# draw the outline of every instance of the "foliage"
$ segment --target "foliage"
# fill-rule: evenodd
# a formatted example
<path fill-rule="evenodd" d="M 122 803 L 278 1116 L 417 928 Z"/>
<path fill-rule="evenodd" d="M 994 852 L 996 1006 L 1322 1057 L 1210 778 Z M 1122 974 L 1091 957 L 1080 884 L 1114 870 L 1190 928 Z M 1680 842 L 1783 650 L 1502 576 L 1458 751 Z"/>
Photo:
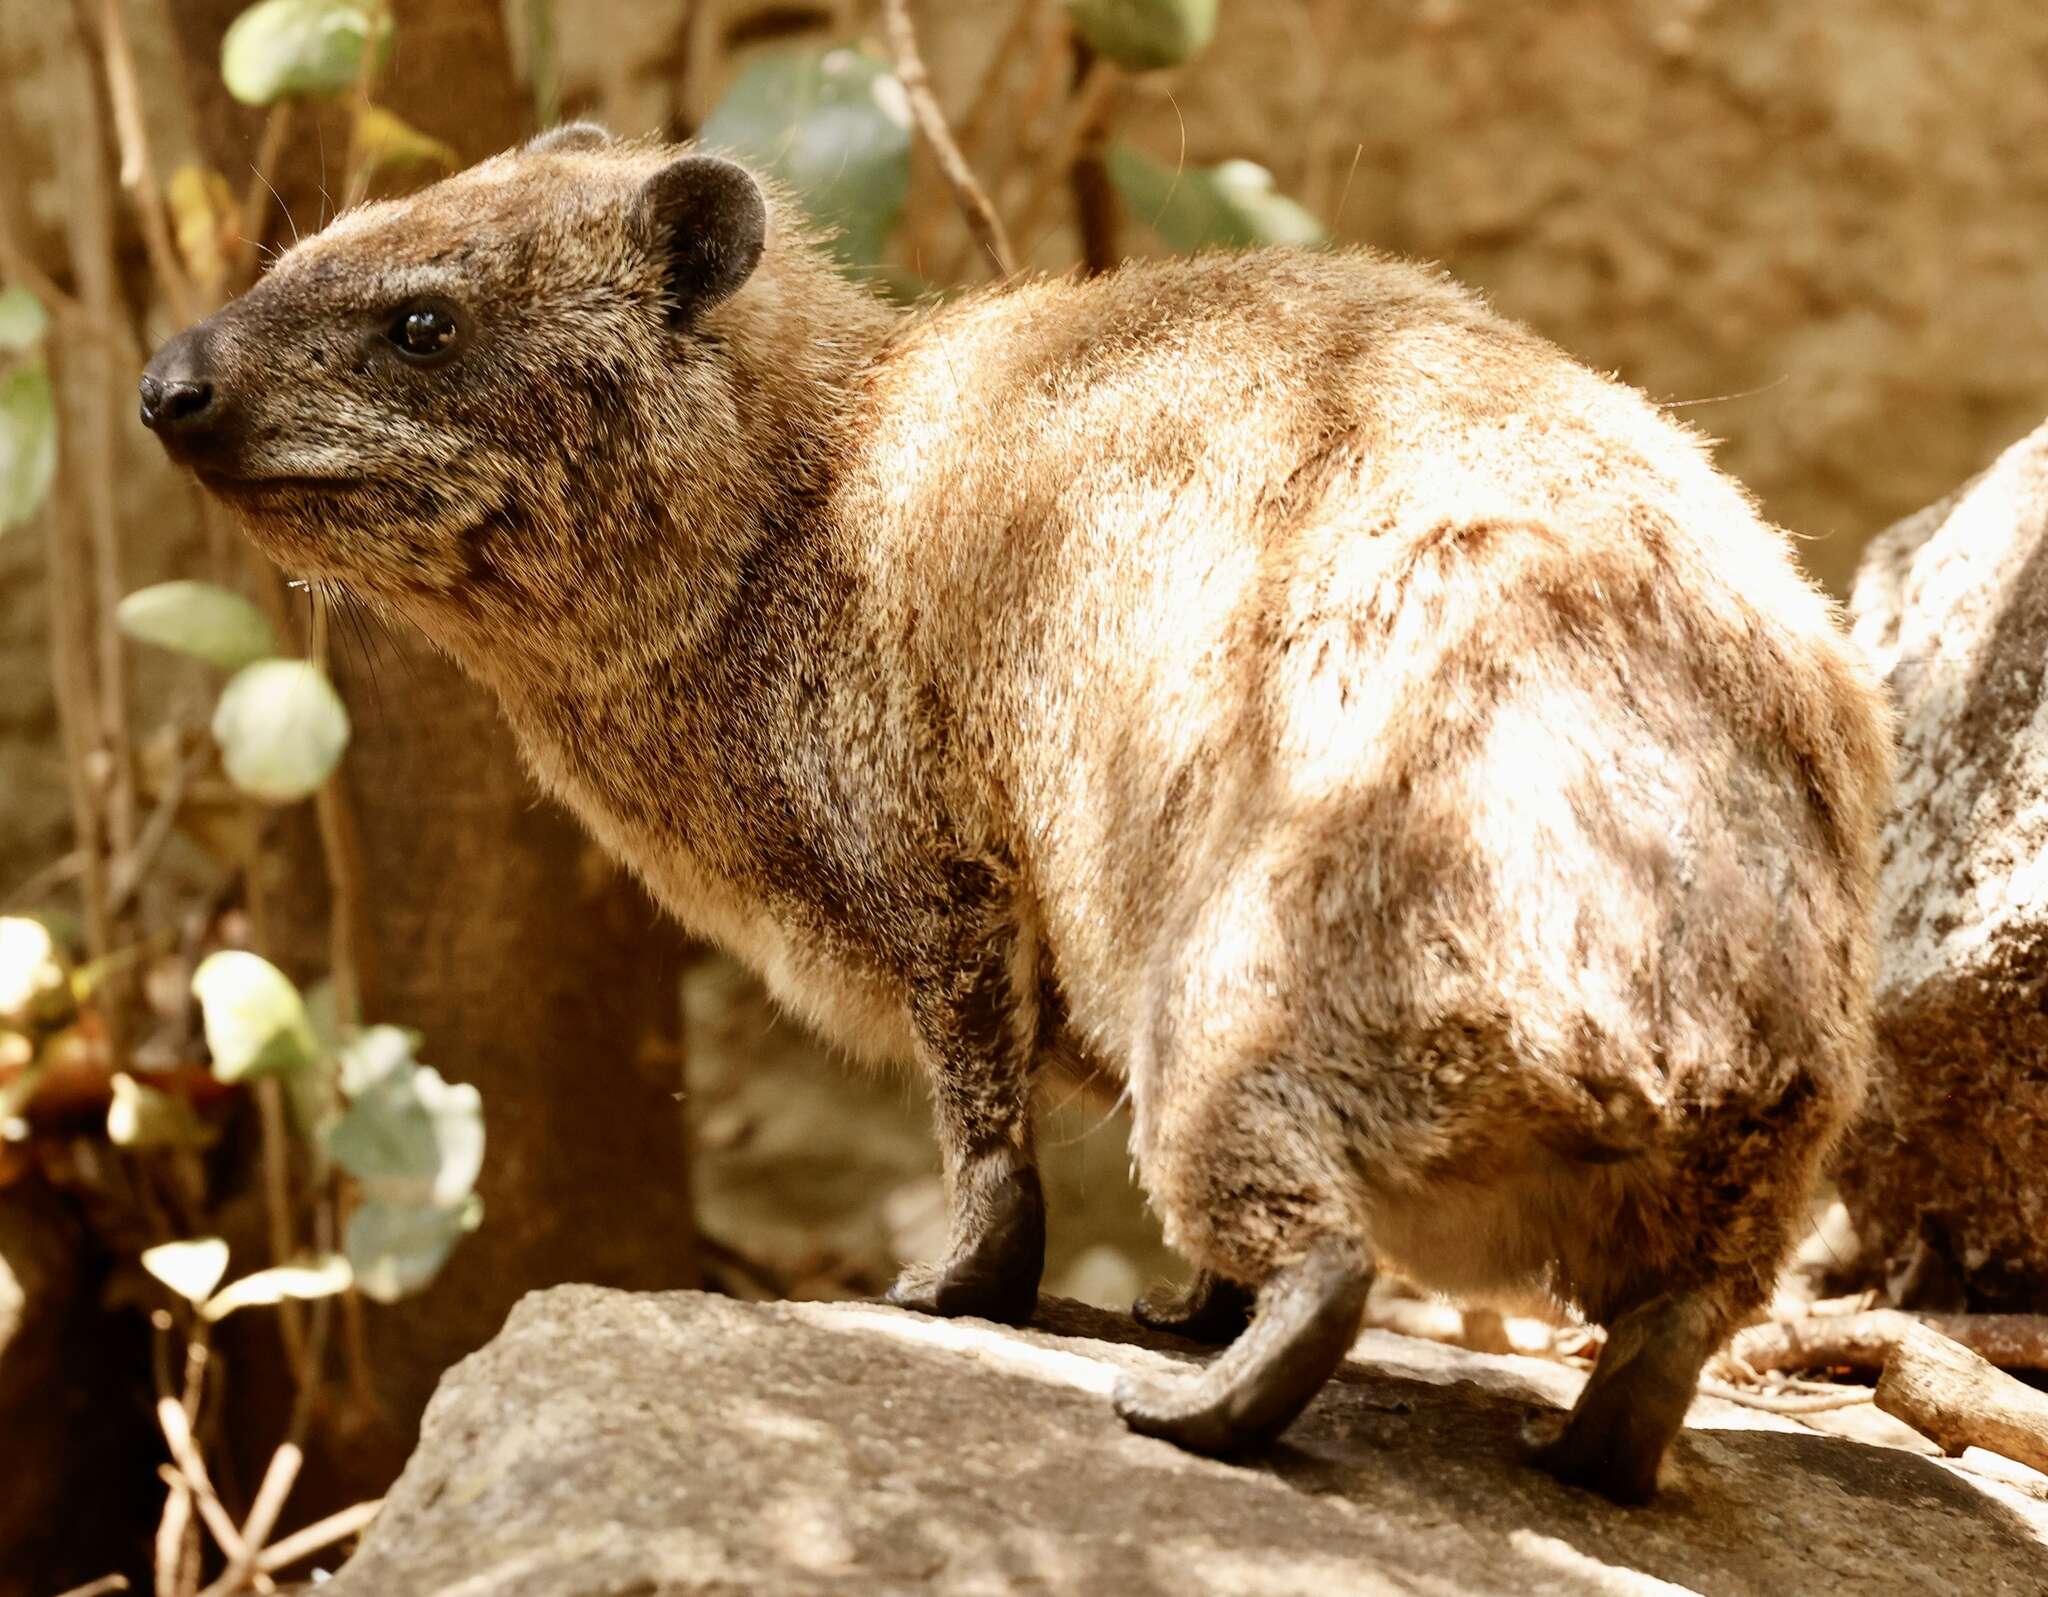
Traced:
<path fill-rule="evenodd" d="M 764 55 L 744 72 L 701 129 L 702 142 L 769 170 L 792 187 L 818 224 L 836 231 L 833 247 L 847 264 L 865 268 L 878 264 L 904 203 L 909 181 L 910 115 L 902 85 L 881 61 L 861 50 L 843 47 L 826 50 L 781 50 Z"/>
<path fill-rule="evenodd" d="M 284 98 L 335 94 L 354 86 L 364 74 L 364 46 L 374 37 L 378 66 L 388 57 L 394 40 L 387 7 L 372 0 L 262 0 L 237 17 L 222 40 L 221 74 L 230 93 L 247 104 L 267 105 Z"/>
<path fill-rule="evenodd" d="M 311 795 L 332 773 L 347 743 L 350 729 L 346 709 L 323 671 L 309 662 L 270 658 L 246 666 L 228 683 L 216 707 L 212 727 L 229 777 L 246 793 L 274 803 L 290 802 Z"/>
<path fill-rule="evenodd" d="M 128 595 L 117 608 L 116 620 L 122 631 L 133 639 L 181 652 L 231 672 L 277 652 L 276 634 L 257 606 L 239 595 L 212 583 L 186 580 L 156 584 Z"/>
<path fill-rule="evenodd" d="M 1252 162 L 1240 160 L 1176 171 L 1125 144 L 1111 148 L 1106 159 L 1110 175 L 1132 210 L 1169 245 L 1181 251 L 1262 245 L 1317 245 L 1327 241 L 1323 228 L 1306 210 L 1276 190 L 1270 174 Z"/>
<path fill-rule="evenodd" d="M 1138 72 L 1181 65 L 1205 47 L 1213 36 L 1217 17 L 1217 0 L 1067 0 L 1067 12 L 1077 31 L 1097 53 L 1129 71 Z"/>
<path fill-rule="evenodd" d="M 39 303 L 21 288 L 0 291 L 0 532 L 34 515 L 50 486 L 56 463 L 55 398 L 47 369 L 38 351 L 46 326 L 46 317 Z"/>

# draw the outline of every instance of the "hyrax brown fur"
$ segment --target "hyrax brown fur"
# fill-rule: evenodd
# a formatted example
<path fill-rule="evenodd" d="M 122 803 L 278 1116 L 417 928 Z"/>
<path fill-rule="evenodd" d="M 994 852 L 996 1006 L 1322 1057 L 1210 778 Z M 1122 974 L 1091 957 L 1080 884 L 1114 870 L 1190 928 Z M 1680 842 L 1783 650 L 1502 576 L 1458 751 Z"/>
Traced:
<path fill-rule="evenodd" d="M 901 1304 L 1020 1321 L 1034 1308 L 1044 1229 L 1029 1115 L 1033 1071 L 1064 1053 L 1128 1082 L 1136 1163 L 1169 1236 L 1215 1289 L 1160 1317 L 1217 1329 L 1233 1291 L 1257 1293 L 1252 1324 L 1201 1376 L 1118 1394 L 1134 1427 L 1217 1452 L 1272 1436 L 1306 1404 L 1353 1339 L 1376 1260 L 1454 1294 L 1551 1291 L 1609 1329 L 1599 1368 L 1545 1462 L 1620 1499 L 1647 1497 L 1707 1355 L 1766 1299 L 1819 1163 L 1865 1087 L 1873 852 L 1890 748 L 1880 697 L 1785 543 L 1680 425 L 1430 272 L 1364 252 L 1217 255 L 995 289 L 904 316 L 838 275 L 780 194 L 715 156 L 564 129 L 400 202 L 362 206 L 288 253 L 250 293 L 167 345 L 144 380 L 145 417 L 284 566 L 408 616 L 500 697 L 535 771 L 690 927 L 735 949 L 792 1010 L 863 1057 L 916 1059 L 928 1074 L 954 1210 L 950 1256 L 895 1288 Z"/>

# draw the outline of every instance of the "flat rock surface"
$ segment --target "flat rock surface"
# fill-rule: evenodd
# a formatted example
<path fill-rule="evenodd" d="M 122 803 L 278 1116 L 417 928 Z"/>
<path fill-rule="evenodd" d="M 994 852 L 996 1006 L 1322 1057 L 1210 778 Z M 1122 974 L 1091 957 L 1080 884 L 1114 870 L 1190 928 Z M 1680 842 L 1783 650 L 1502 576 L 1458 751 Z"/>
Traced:
<path fill-rule="evenodd" d="M 527 1297 L 494 1343 L 451 1370 L 428 1411 L 419 1448 L 357 1554 L 323 1590 L 331 1597 L 667 1597 L 678 1593 L 1237 1594 L 1772 1594 L 2048 1594 L 2048 1477 L 1986 1471 L 1810 1430 L 1790 1420 L 1702 1399 L 1677 1447 L 1675 1481 L 1655 1508 L 1623 1511 L 1518 1464 L 1523 1425 L 1573 1398 L 1580 1377 L 1564 1366 L 1372 1333 L 1281 1445 L 1244 1464 L 1204 1460 L 1126 1431 L 1105 1397 L 1121 1370 L 1162 1371 L 1199 1355 L 1116 1316 L 1047 1298 L 1032 1330 L 937 1320 L 872 1304 L 750 1304 L 693 1293 L 635 1294 L 568 1286 Z"/>

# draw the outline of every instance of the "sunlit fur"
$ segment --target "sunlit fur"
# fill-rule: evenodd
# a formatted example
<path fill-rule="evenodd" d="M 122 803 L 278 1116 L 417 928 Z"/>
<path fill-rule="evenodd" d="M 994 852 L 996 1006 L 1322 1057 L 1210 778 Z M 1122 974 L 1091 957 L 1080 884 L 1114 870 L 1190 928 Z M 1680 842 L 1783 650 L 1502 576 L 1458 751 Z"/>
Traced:
<path fill-rule="evenodd" d="M 501 697 L 535 771 L 688 925 L 735 948 L 794 1011 L 861 1054 L 920 1058 L 935 1078 L 950 1169 L 990 1140 L 1030 1148 L 1011 1074 L 1054 1049 L 1082 1053 L 1129 1082 L 1136 1162 L 1173 1244 L 1214 1271 L 1255 1283 L 1327 1232 L 1354 1236 L 1422 1281 L 1471 1294 L 1550 1290 L 1605 1321 L 1664 1292 L 1695 1302 L 1713 1338 L 1764 1300 L 1820 1159 L 1864 1091 L 1874 836 L 1887 785 L 1889 733 L 1876 691 L 1786 545 L 1689 433 L 1632 390 L 1586 370 L 1435 273 L 1363 252 L 1222 254 L 980 292 L 906 316 L 844 281 L 774 193 L 767 255 L 743 289 L 681 333 L 663 315 L 659 254 L 634 197 L 673 149 L 575 139 L 495 160 L 400 203 L 362 208 L 291 252 L 214 330 L 227 387 L 251 408 L 248 473 L 333 479 L 234 490 L 249 532 L 293 572 L 334 577 L 416 622 Z M 367 326 L 429 288 L 466 308 L 469 346 L 442 368 L 358 359 Z"/>

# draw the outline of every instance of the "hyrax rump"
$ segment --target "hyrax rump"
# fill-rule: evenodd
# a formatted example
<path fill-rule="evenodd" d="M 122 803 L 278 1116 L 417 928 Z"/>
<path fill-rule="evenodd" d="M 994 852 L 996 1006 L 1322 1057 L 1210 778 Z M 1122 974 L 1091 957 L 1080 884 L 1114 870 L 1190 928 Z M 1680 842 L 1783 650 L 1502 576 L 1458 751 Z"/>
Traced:
<path fill-rule="evenodd" d="M 999 288 L 905 316 L 838 276 L 785 197 L 720 158 L 567 128 L 399 202 L 362 206 L 285 255 L 252 291 L 162 348 L 143 382 L 144 417 L 285 567 L 409 617 L 500 697 L 535 771 L 691 928 L 736 950 L 791 1009 L 860 1056 L 916 1059 L 928 1075 L 953 1208 L 950 1255 L 898 1282 L 900 1304 L 1019 1321 L 1033 1312 L 1044 1230 L 1029 1114 L 1034 1070 L 1076 1056 L 1128 1083 L 1137 1166 L 1173 1245 L 1199 1265 L 1205 1290 L 1153 1317 L 1214 1330 L 1254 1291 L 1252 1323 L 1198 1378 L 1127 1386 L 1117 1405 L 1135 1428 L 1214 1452 L 1273 1436 L 1303 1408 L 1353 1340 L 1376 1260 L 1453 1294 L 1550 1291 L 1609 1329 L 1600 1366 L 1544 1462 L 1619 1499 L 1646 1498 L 1708 1354 L 1766 1299 L 1821 1158 L 1864 1090 L 1875 828 L 1887 792 L 1888 726 L 1874 687 L 1785 543 L 1680 425 L 1428 271 L 1363 252 L 1220 255 Z"/>

